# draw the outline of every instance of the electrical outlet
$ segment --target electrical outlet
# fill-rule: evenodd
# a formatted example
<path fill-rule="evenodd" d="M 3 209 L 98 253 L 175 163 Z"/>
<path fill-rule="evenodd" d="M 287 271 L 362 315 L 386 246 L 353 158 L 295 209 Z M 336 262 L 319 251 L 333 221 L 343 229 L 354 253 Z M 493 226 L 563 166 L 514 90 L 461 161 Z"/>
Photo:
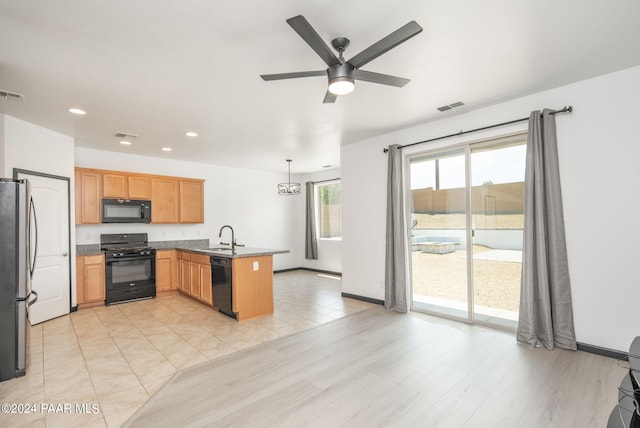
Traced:
<path fill-rule="evenodd" d="M 258 261 L 254 261 L 253 264 L 253 271 L 258 271 L 259 269 L 259 263 Z"/>

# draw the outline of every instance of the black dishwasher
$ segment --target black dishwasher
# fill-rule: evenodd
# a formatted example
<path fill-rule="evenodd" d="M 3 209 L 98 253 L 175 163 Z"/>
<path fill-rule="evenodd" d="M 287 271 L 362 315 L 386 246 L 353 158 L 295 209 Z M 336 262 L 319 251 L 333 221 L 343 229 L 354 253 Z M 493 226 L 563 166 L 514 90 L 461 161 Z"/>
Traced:
<path fill-rule="evenodd" d="M 236 319 L 236 315 L 232 309 L 232 259 L 228 258 L 211 256 L 210 261 L 211 261 L 212 283 L 213 305 L 215 307 L 222 313 L 235 319 Z"/>

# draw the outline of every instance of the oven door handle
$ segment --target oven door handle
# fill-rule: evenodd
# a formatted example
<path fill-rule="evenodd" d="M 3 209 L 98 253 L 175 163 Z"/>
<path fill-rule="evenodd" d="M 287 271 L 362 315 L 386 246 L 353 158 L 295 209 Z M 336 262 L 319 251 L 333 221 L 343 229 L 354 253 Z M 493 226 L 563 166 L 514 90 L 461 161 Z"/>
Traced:
<path fill-rule="evenodd" d="M 106 262 L 107 264 L 115 262 L 124 261 L 132 261 L 151 260 L 155 259 L 156 255 L 146 255 L 142 256 L 119 257 L 114 258 L 112 257 L 108 257 L 106 258 Z"/>

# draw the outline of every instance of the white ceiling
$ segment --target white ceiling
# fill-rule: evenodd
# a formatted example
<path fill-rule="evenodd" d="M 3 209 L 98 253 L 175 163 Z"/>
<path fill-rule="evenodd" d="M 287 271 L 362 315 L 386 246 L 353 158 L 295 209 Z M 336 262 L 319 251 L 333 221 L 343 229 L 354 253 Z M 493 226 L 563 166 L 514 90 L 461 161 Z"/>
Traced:
<path fill-rule="evenodd" d="M 338 166 L 340 145 L 451 114 L 640 64 L 640 1 L 636 0 L 456 0 L 338 0 L 243 0 L 192 0 L 170 1 L 148 0 L 1 0 L 0 5 L 0 89 L 24 94 L 24 103 L 0 99 L 0 112 L 73 136 L 77 146 L 263 170 L 286 171 L 285 159 L 292 158 L 292 173 L 320 171 L 326 165 Z M 347 36 L 352 42 L 344 57 L 349 58 L 411 20 L 417 21 L 425 31 L 363 67 L 367 70 L 408 78 L 412 80 L 404 89 L 356 81 L 356 90 L 333 104 L 322 104 L 327 82 L 324 77 L 265 82 L 259 74 L 325 69 L 324 63 L 284 20 L 302 13 L 327 43 L 338 35 Z M 138 135 L 133 145 L 125 147 L 113 135 L 119 131 Z M 438 113 L 436 107 L 462 100 L 467 106 L 449 113 Z M 74 116 L 66 110 L 76 106 L 89 112 L 85 117 Z M 198 138 L 185 137 L 185 131 L 197 131 Z M 173 147 L 173 152 L 161 152 L 160 147 Z"/>

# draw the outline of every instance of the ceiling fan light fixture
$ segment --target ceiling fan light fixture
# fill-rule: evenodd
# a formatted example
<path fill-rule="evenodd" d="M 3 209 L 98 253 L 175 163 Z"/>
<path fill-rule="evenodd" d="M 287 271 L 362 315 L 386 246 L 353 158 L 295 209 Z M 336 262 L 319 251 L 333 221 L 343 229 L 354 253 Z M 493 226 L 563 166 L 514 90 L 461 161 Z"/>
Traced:
<path fill-rule="evenodd" d="M 350 93 L 355 89 L 354 78 L 354 67 L 348 63 L 341 63 L 330 67 L 327 69 L 329 85 L 327 90 L 334 95 L 345 95 Z"/>
<path fill-rule="evenodd" d="M 339 95 L 345 95 L 350 93 L 354 90 L 355 86 L 353 79 L 349 77 L 346 76 L 342 77 L 337 77 L 329 81 L 328 89 L 332 94 Z"/>

